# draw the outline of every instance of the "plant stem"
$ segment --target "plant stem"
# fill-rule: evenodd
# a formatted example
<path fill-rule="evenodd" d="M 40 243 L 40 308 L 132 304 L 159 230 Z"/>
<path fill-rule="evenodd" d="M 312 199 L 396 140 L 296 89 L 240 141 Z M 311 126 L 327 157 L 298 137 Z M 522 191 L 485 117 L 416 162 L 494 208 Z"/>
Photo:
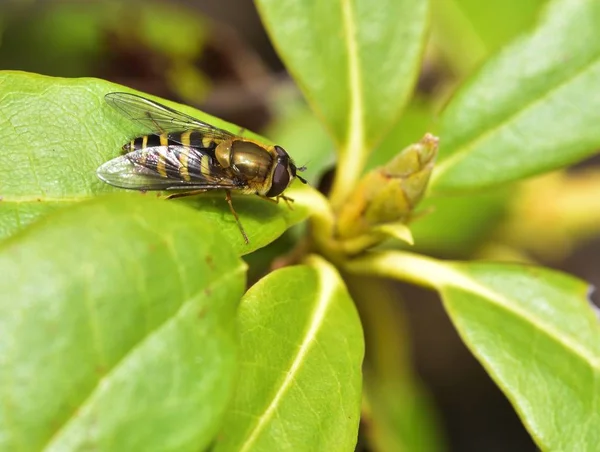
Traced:
<path fill-rule="evenodd" d="M 344 279 L 359 312 L 365 334 L 366 348 L 364 368 L 364 398 L 369 410 L 365 432 L 374 451 L 400 450 L 428 451 L 442 449 L 434 412 L 427 397 L 414 373 L 411 360 L 408 327 L 399 297 L 394 287 L 387 281 L 377 278 L 344 274 Z"/>
<path fill-rule="evenodd" d="M 385 251 L 368 253 L 362 256 L 344 263 L 344 270 L 350 273 L 393 278 L 413 283 L 431 289 L 437 289 L 451 283 L 457 274 L 448 265 L 431 258 L 404 251 Z"/>
<path fill-rule="evenodd" d="M 356 25 L 357 17 L 353 2 L 349 0 L 342 0 L 341 4 L 343 12 L 343 23 L 346 48 L 348 59 L 348 78 L 350 94 L 350 107 L 348 113 L 348 124 L 346 140 L 339 151 L 340 155 L 331 193 L 331 201 L 334 211 L 338 211 L 346 199 L 359 178 L 363 169 L 367 153 L 365 138 L 364 86 L 362 79 L 362 67 L 360 63 L 359 50 L 356 39 L 357 31 Z"/>
<path fill-rule="evenodd" d="M 335 211 L 339 210 L 355 186 L 361 175 L 363 170 L 366 158 L 365 152 L 361 149 L 361 145 L 349 146 L 345 152 L 341 152 L 336 170 L 330 195 L 331 203 Z"/>

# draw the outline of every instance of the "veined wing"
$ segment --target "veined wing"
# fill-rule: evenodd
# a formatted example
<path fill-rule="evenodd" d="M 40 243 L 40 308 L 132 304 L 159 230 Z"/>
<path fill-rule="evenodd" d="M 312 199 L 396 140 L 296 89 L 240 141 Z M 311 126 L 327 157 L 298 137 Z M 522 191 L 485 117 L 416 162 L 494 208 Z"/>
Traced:
<path fill-rule="evenodd" d="M 235 135 L 225 130 L 216 127 L 166 106 L 134 94 L 121 92 L 113 92 L 105 95 L 106 102 L 117 111 L 132 121 L 144 126 L 149 133 L 156 134 L 168 133 L 170 140 L 177 141 L 178 134 L 169 134 L 171 132 L 180 132 L 190 130 L 196 130 L 209 137 L 219 140 L 226 140 L 235 137 Z"/>
<path fill-rule="evenodd" d="M 227 172 L 215 162 L 211 155 L 195 148 L 169 145 L 171 146 L 160 146 L 133 151 L 104 163 L 97 170 L 97 176 L 103 181 L 114 186 L 127 189 L 146 190 L 196 189 L 212 190 L 217 189 L 242 189 L 246 186 L 239 181 L 233 180 Z"/>

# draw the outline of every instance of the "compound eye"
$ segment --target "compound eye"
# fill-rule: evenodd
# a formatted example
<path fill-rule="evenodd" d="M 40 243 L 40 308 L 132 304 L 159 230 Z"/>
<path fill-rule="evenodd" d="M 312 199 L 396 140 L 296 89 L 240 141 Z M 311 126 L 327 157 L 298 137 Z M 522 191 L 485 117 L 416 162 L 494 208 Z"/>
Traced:
<path fill-rule="evenodd" d="M 281 157 L 287 158 L 289 157 L 286 151 L 281 147 L 277 145 L 275 145 L 274 148 L 278 156 L 278 157 L 283 158 Z"/>
<path fill-rule="evenodd" d="M 278 163 L 275 168 L 271 187 L 269 191 L 266 195 L 268 197 L 275 197 L 279 195 L 288 187 L 290 180 L 289 174 L 286 166 L 282 164 Z"/>

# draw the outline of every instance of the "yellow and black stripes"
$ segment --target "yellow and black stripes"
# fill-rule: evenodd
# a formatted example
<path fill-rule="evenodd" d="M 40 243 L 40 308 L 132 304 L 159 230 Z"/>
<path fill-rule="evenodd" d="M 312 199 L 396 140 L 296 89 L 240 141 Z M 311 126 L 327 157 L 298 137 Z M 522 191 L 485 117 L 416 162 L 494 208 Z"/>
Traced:
<path fill-rule="evenodd" d="M 167 156 L 170 152 L 168 136 L 166 134 L 159 135 L 160 145 L 159 149 L 164 148 L 161 152 L 158 152 L 158 158 L 156 167 L 156 171 L 163 177 L 168 177 L 166 168 L 167 164 Z"/>
<path fill-rule="evenodd" d="M 201 132 L 194 130 L 187 130 L 189 131 L 171 133 L 168 135 L 169 141 L 173 141 L 187 147 L 198 148 L 204 150 L 209 149 L 213 149 L 218 145 L 213 139 L 205 137 Z"/>
<path fill-rule="evenodd" d="M 139 137 L 132 140 L 128 143 L 123 146 L 123 150 L 126 152 L 130 152 L 138 150 L 144 149 L 161 145 L 161 140 L 160 136 L 156 135 L 147 135 Z"/>
<path fill-rule="evenodd" d="M 190 160 L 189 157 L 191 149 L 187 146 L 180 149 L 178 156 L 178 160 L 180 164 L 179 173 L 182 179 L 187 182 L 191 180 L 189 169 L 189 164 Z"/>
<path fill-rule="evenodd" d="M 165 133 L 158 135 L 147 135 L 138 137 L 132 140 L 123 146 L 123 151 L 130 152 L 160 146 L 182 146 L 196 148 L 203 150 L 214 150 L 218 144 L 214 139 L 204 136 L 201 132 L 195 131 L 186 131 L 184 132 Z"/>
<path fill-rule="evenodd" d="M 185 131 L 176 133 L 142 136 L 133 140 L 123 147 L 129 149 L 135 149 L 127 154 L 129 159 L 136 164 L 141 166 L 165 179 L 177 181 L 206 183 L 216 180 L 221 180 L 223 176 L 215 165 L 216 160 L 215 155 L 216 141 L 205 139 L 199 131 Z"/>

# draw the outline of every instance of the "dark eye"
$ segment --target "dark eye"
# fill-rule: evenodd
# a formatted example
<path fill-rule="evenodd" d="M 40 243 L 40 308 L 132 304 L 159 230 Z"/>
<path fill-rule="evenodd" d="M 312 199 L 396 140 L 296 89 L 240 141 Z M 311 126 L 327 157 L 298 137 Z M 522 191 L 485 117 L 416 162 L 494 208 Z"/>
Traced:
<path fill-rule="evenodd" d="M 290 181 L 289 174 L 285 165 L 278 163 L 275 168 L 271 187 L 269 191 L 266 195 L 268 197 L 275 197 L 281 194 L 287 187 Z"/>
<path fill-rule="evenodd" d="M 274 146 L 274 147 L 278 157 L 282 158 L 283 157 L 288 158 L 288 155 L 286 151 L 281 147 L 277 145 Z"/>

